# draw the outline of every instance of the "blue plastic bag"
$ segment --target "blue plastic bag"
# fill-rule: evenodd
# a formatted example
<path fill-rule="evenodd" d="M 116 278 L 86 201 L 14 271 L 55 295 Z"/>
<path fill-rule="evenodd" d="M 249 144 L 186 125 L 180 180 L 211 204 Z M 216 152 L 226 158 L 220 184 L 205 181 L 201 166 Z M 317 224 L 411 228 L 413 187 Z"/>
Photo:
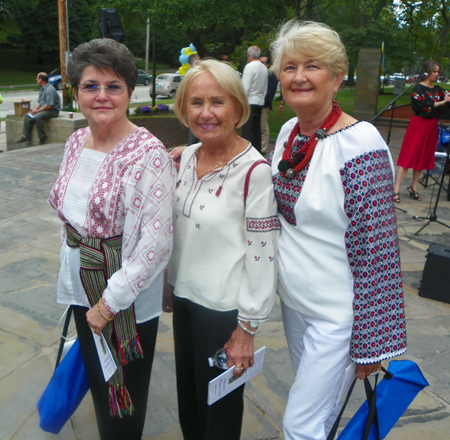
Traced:
<path fill-rule="evenodd" d="M 448 148 L 448 147 L 450 143 L 450 127 L 439 126 L 438 130 L 439 134 L 438 139 L 438 147 L 444 148 Z"/>
<path fill-rule="evenodd" d="M 54 434 L 58 434 L 64 425 L 75 411 L 88 391 L 89 387 L 79 345 L 78 338 L 68 352 L 62 361 L 56 368 L 53 376 L 37 404 L 40 420 L 39 426 L 43 430 Z"/>
<path fill-rule="evenodd" d="M 428 383 L 417 364 L 409 360 L 394 360 L 389 362 L 388 373 L 380 382 L 376 388 L 376 405 L 379 433 L 379 437 L 375 424 L 372 424 L 367 440 L 377 440 L 386 436 L 406 410 L 416 396 Z M 366 400 L 349 422 L 339 436 L 337 440 L 359 440 L 363 438 L 369 410 L 369 405 Z"/>

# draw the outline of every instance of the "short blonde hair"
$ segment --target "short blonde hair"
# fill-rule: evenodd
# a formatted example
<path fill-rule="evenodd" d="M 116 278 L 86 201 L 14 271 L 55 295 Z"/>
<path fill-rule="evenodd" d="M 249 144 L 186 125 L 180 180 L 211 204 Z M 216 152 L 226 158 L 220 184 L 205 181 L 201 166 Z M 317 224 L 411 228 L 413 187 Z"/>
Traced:
<path fill-rule="evenodd" d="M 190 72 L 182 81 L 177 91 L 174 110 L 178 117 L 185 126 L 188 127 L 187 105 L 190 86 L 193 80 L 199 76 L 204 74 L 208 74 L 231 96 L 235 103 L 237 110 L 240 111 L 240 118 L 235 128 L 240 128 L 248 119 L 250 112 L 248 101 L 241 80 L 234 69 L 227 64 L 213 59 L 208 59 L 202 61 L 195 67 Z"/>
<path fill-rule="evenodd" d="M 332 75 L 335 76 L 346 72 L 348 68 L 348 60 L 345 48 L 337 32 L 325 24 L 311 21 L 300 22 L 296 20 L 290 20 L 281 26 L 279 30 L 276 38 L 271 45 L 271 50 L 273 62 L 271 69 L 279 77 L 281 72 L 283 56 L 294 57 L 299 53 L 318 61 L 325 63 L 328 67 Z"/>

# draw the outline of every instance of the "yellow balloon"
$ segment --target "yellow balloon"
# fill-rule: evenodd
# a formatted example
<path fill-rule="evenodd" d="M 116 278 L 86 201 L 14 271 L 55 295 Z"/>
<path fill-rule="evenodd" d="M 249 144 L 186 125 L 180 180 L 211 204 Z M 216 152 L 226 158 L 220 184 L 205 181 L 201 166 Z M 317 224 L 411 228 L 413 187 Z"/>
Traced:
<path fill-rule="evenodd" d="M 187 75 L 186 74 L 188 69 L 186 69 L 186 65 L 182 65 L 178 70 L 179 74 L 183 76 Z"/>

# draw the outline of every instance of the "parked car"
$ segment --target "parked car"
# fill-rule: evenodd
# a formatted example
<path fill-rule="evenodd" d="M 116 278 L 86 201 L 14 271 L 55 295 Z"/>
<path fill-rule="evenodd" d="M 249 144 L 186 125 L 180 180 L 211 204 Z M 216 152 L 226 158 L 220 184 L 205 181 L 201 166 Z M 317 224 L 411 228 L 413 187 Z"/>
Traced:
<path fill-rule="evenodd" d="M 177 90 L 183 78 L 184 77 L 178 74 L 166 73 L 165 74 L 161 74 L 156 78 L 155 83 L 155 89 L 156 95 L 166 96 L 170 98 L 174 98 Z M 153 84 L 150 84 L 149 93 L 151 98 L 153 99 Z"/>
<path fill-rule="evenodd" d="M 136 84 L 142 84 L 146 86 L 147 86 L 151 83 L 152 79 L 152 75 L 151 75 L 147 73 L 143 70 L 139 69 L 138 71 L 138 75 Z"/>
<path fill-rule="evenodd" d="M 49 83 L 56 89 L 58 90 L 62 90 L 62 80 L 60 68 L 58 67 L 48 74 Z"/>

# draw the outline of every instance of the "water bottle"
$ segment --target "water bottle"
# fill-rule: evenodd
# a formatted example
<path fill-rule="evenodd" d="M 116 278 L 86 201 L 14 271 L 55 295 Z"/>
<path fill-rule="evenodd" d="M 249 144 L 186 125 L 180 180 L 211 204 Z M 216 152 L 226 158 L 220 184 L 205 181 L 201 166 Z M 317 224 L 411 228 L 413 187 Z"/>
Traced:
<path fill-rule="evenodd" d="M 226 370 L 228 369 L 228 358 L 226 350 L 222 348 L 215 353 L 213 357 L 209 357 L 208 360 L 210 368 L 215 366 L 221 369 Z"/>

